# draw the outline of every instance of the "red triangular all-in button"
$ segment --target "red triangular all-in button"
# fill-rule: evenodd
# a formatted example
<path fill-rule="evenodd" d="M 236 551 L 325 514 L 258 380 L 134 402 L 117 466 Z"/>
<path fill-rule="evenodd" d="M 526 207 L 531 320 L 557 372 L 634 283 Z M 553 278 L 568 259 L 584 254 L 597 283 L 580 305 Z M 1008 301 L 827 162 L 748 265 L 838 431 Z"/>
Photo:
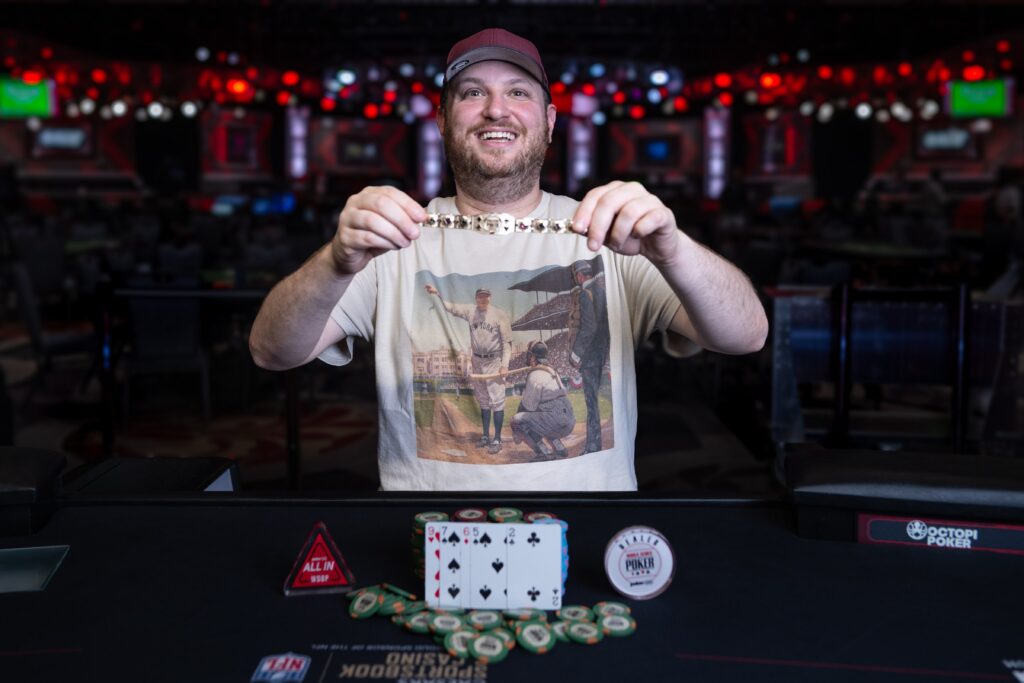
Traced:
<path fill-rule="evenodd" d="M 299 554 L 295 563 L 285 583 L 284 590 L 286 595 L 317 593 L 326 593 L 345 592 L 353 583 L 354 579 L 337 547 L 334 543 L 324 523 L 318 521 Z"/>

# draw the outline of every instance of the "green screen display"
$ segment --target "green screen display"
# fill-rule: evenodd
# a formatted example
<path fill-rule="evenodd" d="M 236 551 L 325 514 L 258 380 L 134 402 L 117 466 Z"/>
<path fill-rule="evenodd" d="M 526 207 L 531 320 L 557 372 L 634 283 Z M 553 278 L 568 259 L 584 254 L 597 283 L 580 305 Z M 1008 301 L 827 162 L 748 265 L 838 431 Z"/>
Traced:
<path fill-rule="evenodd" d="M 33 84 L 29 84 L 19 79 L 9 78 L 0 78 L 0 118 L 49 117 L 55 113 L 56 105 L 52 83 L 46 80 Z"/>
<path fill-rule="evenodd" d="M 996 117 L 1007 116 L 1010 112 L 1010 96 L 1011 88 L 1006 80 L 988 80 L 975 82 L 953 81 L 949 84 L 949 115 L 956 117 Z"/>

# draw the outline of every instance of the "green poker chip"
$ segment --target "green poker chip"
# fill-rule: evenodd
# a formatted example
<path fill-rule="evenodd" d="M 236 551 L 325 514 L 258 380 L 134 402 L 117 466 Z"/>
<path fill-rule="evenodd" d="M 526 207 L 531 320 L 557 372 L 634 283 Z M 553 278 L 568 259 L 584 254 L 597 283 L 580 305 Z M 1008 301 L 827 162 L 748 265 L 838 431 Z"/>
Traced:
<path fill-rule="evenodd" d="M 433 614 L 429 619 L 429 628 L 432 633 L 443 636 L 460 629 L 464 628 L 465 624 L 461 616 L 445 613 Z"/>
<path fill-rule="evenodd" d="M 471 641 L 479 637 L 479 633 L 473 630 L 462 628 L 447 634 L 444 638 L 444 647 L 450 655 L 462 659 L 470 656 L 469 645 Z"/>
<path fill-rule="evenodd" d="M 548 652 L 553 648 L 557 641 L 556 637 L 549 626 L 545 622 L 533 621 L 522 623 L 518 630 L 516 640 L 525 650 L 535 654 L 543 654 Z"/>
<path fill-rule="evenodd" d="M 423 601 L 412 601 L 406 603 L 406 607 L 403 613 L 407 615 L 415 613 L 424 611 L 426 608 L 426 603 Z"/>
<path fill-rule="evenodd" d="M 358 598 L 362 595 L 370 591 L 374 591 L 381 592 L 381 585 L 373 585 L 375 586 L 370 586 L 354 589 L 345 593 L 344 596 L 350 600 L 354 600 Z"/>
<path fill-rule="evenodd" d="M 499 507 L 491 509 L 488 513 L 488 517 L 492 522 L 501 523 L 511 523 L 520 521 L 523 517 L 522 511 L 518 509 L 509 507 Z"/>
<path fill-rule="evenodd" d="M 555 613 L 559 619 L 566 621 L 594 621 L 594 614 L 590 608 L 582 605 L 572 605 L 568 606 L 564 606 Z"/>
<path fill-rule="evenodd" d="M 521 609 L 514 609 L 504 610 L 502 614 L 506 619 L 514 621 L 527 621 L 531 620 L 538 621 L 547 621 L 547 615 L 545 611 L 535 609 L 523 608 Z"/>
<path fill-rule="evenodd" d="M 391 594 L 383 594 L 383 600 L 377 613 L 382 616 L 388 616 L 405 613 L 408 608 L 408 602 L 403 598 L 399 596 Z"/>
<path fill-rule="evenodd" d="M 481 634 L 477 637 L 469 642 L 468 647 L 469 652 L 472 657 L 484 663 L 488 664 L 502 661 L 507 657 L 509 650 L 502 638 L 492 632 L 487 632 Z"/>
<path fill-rule="evenodd" d="M 557 621 L 551 625 L 552 632 L 557 639 L 562 642 L 570 642 L 569 638 L 566 634 L 566 627 L 573 622 L 561 621 Z"/>
<path fill-rule="evenodd" d="M 622 614 L 627 615 L 631 614 L 631 608 L 624 603 L 611 601 L 603 601 L 594 605 L 593 610 L 594 614 L 598 617 L 616 614 Z"/>
<path fill-rule="evenodd" d="M 600 618 L 597 625 L 605 635 L 616 637 L 624 637 L 629 636 L 635 633 L 637 627 L 636 622 L 631 616 L 622 614 L 611 614 Z"/>
<path fill-rule="evenodd" d="M 447 514 L 448 513 L 433 511 L 417 513 L 414 518 L 416 529 L 424 529 L 426 525 L 432 522 L 441 522 L 450 520 Z"/>
<path fill-rule="evenodd" d="M 384 595 L 375 589 L 368 589 L 353 601 L 349 604 L 349 613 L 353 618 L 360 619 L 367 618 L 377 613 L 384 601 Z"/>
<path fill-rule="evenodd" d="M 567 636 L 573 641 L 578 643 L 591 645 L 599 642 L 603 639 L 604 635 L 601 629 L 597 624 L 590 622 L 577 621 L 569 623 L 565 630 Z"/>
<path fill-rule="evenodd" d="M 419 634 L 426 634 L 430 633 L 430 620 L 432 616 L 431 612 L 421 611 L 405 618 L 404 627 L 411 632 Z"/>
<path fill-rule="evenodd" d="M 495 611 L 487 610 L 477 610 L 469 612 L 466 616 L 466 623 L 478 631 L 487 631 L 496 628 L 502 624 L 502 618 L 501 614 Z"/>
<path fill-rule="evenodd" d="M 417 596 L 394 585 L 386 583 L 382 583 L 379 587 L 388 592 L 395 594 L 409 601 L 412 601 L 416 600 Z"/>
<path fill-rule="evenodd" d="M 532 523 L 541 520 L 552 520 L 559 519 L 553 513 L 537 511 L 528 513 L 523 516 L 523 521 Z"/>
<path fill-rule="evenodd" d="M 515 648 L 516 642 L 515 636 L 505 627 L 498 627 L 488 631 L 488 635 L 495 635 L 502 639 L 507 649 L 510 650 Z"/>

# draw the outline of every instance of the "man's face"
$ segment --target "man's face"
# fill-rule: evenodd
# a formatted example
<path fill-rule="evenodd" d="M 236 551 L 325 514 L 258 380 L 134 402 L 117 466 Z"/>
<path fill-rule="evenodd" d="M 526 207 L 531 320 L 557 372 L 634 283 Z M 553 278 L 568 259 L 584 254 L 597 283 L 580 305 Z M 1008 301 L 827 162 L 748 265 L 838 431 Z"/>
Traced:
<path fill-rule="evenodd" d="M 476 295 L 476 302 L 478 309 L 482 311 L 486 311 L 489 305 L 491 298 L 489 294 L 480 293 Z"/>
<path fill-rule="evenodd" d="M 438 111 L 438 124 L 444 139 L 446 155 L 457 178 L 474 176 L 481 180 L 514 177 L 529 173 L 538 174 L 544 160 L 555 118 L 555 106 L 545 104 L 543 87 L 519 67 L 500 61 L 485 61 L 466 68 L 450 85 L 451 93 L 448 109 Z"/>

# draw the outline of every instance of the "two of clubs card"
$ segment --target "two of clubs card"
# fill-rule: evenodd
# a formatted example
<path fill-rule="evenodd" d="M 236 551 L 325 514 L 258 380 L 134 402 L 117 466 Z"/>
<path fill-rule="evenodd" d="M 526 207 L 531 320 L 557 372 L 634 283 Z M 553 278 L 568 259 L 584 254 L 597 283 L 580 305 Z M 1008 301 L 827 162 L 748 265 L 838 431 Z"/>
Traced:
<path fill-rule="evenodd" d="M 471 523 L 450 521 L 428 523 L 425 529 L 425 600 L 430 607 L 476 609 L 515 609 L 528 608 L 552 610 L 561 608 L 563 594 L 562 577 L 562 529 L 556 525 L 505 523 Z"/>

